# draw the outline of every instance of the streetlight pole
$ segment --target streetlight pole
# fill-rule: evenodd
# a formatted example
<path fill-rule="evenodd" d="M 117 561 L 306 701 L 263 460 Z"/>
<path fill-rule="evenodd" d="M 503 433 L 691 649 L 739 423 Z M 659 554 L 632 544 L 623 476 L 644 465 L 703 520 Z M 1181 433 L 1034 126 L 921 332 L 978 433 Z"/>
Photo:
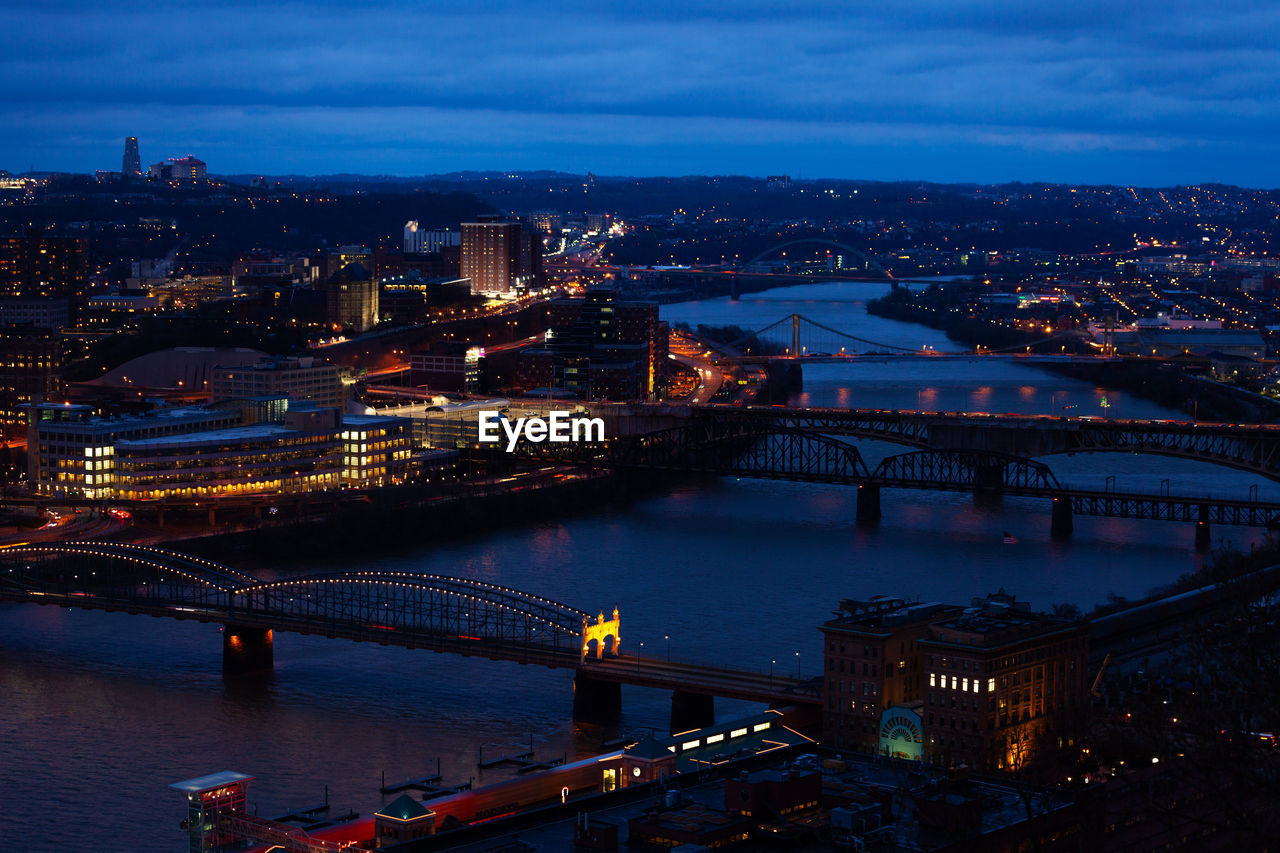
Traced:
<path fill-rule="evenodd" d="M 642 655 L 644 643 L 640 641 L 636 659 L 636 669 L 638 673 L 640 669 L 640 659 Z"/>
<path fill-rule="evenodd" d="M 663 635 L 667 642 L 667 661 L 669 664 L 671 659 L 670 650 L 670 639 L 669 635 Z"/>
<path fill-rule="evenodd" d="M 795 654 L 797 663 L 797 678 L 798 682 L 801 678 L 800 659 L 800 652 L 796 650 Z"/>
<path fill-rule="evenodd" d="M 776 665 L 776 660 L 771 660 L 770 664 L 770 668 L 769 677 L 770 685 L 772 688 L 773 682 L 773 670 L 775 663 Z"/>

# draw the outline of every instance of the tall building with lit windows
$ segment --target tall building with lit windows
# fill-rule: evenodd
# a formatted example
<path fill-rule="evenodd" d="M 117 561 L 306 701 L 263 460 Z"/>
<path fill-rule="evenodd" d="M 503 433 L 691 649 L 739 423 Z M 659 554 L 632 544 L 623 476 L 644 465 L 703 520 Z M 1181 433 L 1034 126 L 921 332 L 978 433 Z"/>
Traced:
<path fill-rule="evenodd" d="M 77 327 L 83 323 L 89 282 L 90 264 L 88 241 L 82 237 L 45 235 L 35 228 L 20 236 L 0 237 L 0 296 L 30 298 L 38 297 L 66 299 L 68 303 L 69 323 Z"/>
<path fill-rule="evenodd" d="M 497 218 L 483 218 L 479 221 L 461 224 L 461 276 L 471 280 L 473 294 L 506 295 L 529 284 L 532 277 L 530 254 L 526 239 L 518 222 L 503 221 Z"/>

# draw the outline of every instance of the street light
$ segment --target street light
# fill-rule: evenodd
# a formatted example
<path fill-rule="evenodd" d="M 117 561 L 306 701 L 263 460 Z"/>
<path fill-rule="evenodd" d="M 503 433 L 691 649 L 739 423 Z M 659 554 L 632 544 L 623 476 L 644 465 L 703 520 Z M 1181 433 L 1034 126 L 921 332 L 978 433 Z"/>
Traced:
<path fill-rule="evenodd" d="M 642 655 L 644 643 L 640 641 L 639 646 L 636 658 L 636 669 L 638 673 L 640 669 L 640 659 Z"/>
<path fill-rule="evenodd" d="M 770 678 L 770 685 L 772 688 L 773 680 L 773 668 L 776 663 L 776 660 L 771 660 L 770 665 L 769 680 Z"/>
<path fill-rule="evenodd" d="M 667 660 L 669 664 L 671 658 L 670 653 L 670 639 L 669 635 L 663 635 L 667 642 Z"/>
<path fill-rule="evenodd" d="M 801 678 L 800 661 L 800 652 L 797 650 L 795 654 L 797 662 L 797 678 L 798 682 Z"/>

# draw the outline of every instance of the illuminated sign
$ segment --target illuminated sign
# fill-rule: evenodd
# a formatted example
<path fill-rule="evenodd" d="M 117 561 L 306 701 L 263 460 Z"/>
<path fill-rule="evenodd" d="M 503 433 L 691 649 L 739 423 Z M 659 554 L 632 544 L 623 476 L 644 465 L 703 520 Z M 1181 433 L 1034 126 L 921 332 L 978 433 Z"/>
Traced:
<path fill-rule="evenodd" d="M 880 754 L 901 759 L 919 761 L 922 757 L 922 747 L 923 741 L 920 712 L 911 708 L 897 706 L 888 708 L 882 713 L 880 726 L 879 747 Z"/>
<path fill-rule="evenodd" d="M 482 443 L 500 443 L 505 432 L 507 453 L 513 452 L 521 438 L 533 443 L 550 442 L 600 442 L 604 440 L 604 419 L 576 416 L 570 411 L 551 411 L 548 418 L 534 417 L 520 417 L 513 421 L 503 416 L 500 411 L 479 411 L 478 440 Z"/>

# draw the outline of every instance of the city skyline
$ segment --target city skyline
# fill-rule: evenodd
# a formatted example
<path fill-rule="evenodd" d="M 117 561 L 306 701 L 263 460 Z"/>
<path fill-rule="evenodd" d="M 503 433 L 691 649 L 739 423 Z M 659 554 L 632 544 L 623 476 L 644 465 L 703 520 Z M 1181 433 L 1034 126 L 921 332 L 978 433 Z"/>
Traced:
<path fill-rule="evenodd" d="M 1259 4 L 1238 3 L 1210 12 L 1190 3 L 1109 7 L 1094 2 L 1053 8 L 920 3 L 885 11 L 814 3 L 800 10 L 750 2 L 727 14 L 711 6 L 660 4 L 643 12 L 563 6 L 529 8 L 489 2 L 466 12 L 384 4 L 316 3 L 276 10 L 205 3 L 157 16 L 129 5 L 65 3 L 8 10 L 18 32 L 58 34 L 42 41 L 24 38 L 0 65 L 12 135 L 0 145 L 0 168 L 87 172 L 117 166 L 122 138 L 139 137 L 144 164 L 194 152 L 216 173 L 424 175 L 462 170 L 555 170 L 638 175 L 737 174 L 984 183 L 1014 180 L 1162 185 L 1216 181 L 1257 188 L 1280 185 L 1268 95 L 1280 71 L 1264 40 L 1278 13 Z"/>

